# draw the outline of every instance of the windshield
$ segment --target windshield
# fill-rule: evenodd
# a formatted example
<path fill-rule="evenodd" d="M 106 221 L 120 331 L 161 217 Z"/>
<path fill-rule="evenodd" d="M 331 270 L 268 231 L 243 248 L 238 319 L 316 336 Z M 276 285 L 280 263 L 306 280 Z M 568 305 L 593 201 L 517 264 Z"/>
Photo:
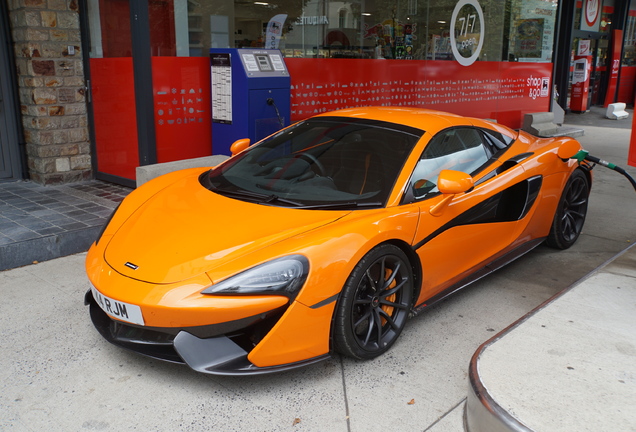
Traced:
<path fill-rule="evenodd" d="M 275 205 L 311 208 L 375 207 L 384 206 L 402 166 L 424 131 L 392 123 L 341 117 L 319 117 L 300 122 L 263 141 L 202 177 L 202 184 L 217 193 L 248 201 Z"/>

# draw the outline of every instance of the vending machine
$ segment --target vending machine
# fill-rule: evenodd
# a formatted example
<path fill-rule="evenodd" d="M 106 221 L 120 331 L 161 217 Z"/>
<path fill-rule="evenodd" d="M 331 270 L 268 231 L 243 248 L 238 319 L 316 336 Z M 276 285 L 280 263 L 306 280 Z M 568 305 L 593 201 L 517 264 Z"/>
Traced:
<path fill-rule="evenodd" d="M 581 39 L 578 43 L 577 54 L 574 58 L 571 85 L 571 89 L 570 108 L 572 112 L 581 113 L 585 112 L 589 110 L 589 104 L 588 104 L 590 88 L 590 78 L 592 65 L 591 44 L 590 40 Z"/>
<path fill-rule="evenodd" d="M 215 49 L 210 49 L 212 92 L 212 132 L 213 154 L 230 154 L 230 145 L 238 139 L 249 138 L 253 143 L 262 139 L 288 125 L 290 120 L 290 76 L 280 51 L 273 49 Z"/>
<path fill-rule="evenodd" d="M 581 113 L 589 110 L 588 102 L 590 86 L 591 56 L 577 56 L 573 62 L 572 85 L 572 90 L 570 104 L 570 108 L 572 112 Z"/>

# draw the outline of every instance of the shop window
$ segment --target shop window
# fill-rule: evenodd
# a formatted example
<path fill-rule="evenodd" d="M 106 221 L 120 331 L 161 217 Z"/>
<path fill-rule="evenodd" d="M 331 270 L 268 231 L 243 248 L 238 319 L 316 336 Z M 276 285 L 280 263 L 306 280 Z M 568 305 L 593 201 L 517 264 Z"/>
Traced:
<path fill-rule="evenodd" d="M 152 52 L 154 56 L 207 56 L 210 48 L 265 47 L 268 29 L 277 31 L 275 45 L 287 57 L 342 58 L 379 58 L 397 60 L 454 60 L 466 65 L 479 61 L 514 61 L 551 62 L 558 0 L 409 0 L 405 1 L 361 0 L 346 1 L 338 0 L 256 0 L 247 2 L 242 0 L 150 0 Z M 121 16 L 127 18 L 126 0 L 89 0 L 89 3 L 108 3 L 108 28 L 117 33 L 127 21 L 119 25 L 113 17 Z M 114 36 L 107 38 L 110 45 L 101 47 L 106 56 L 130 55 L 130 40 L 119 40 Z"/>
<path fill-rule="evenodd" d="M 506 45 L 504 49 L 505 56 L 504 60 L 527 62 L 551 62 L 554 42 L 554 34 L 556 26 L 557 10 L 558 2 L 551 2 L 532 0 L 513 0 L 506 5 L 507 22 Z"/>
<path fill-rule="evenodd" d="M 90 58 L 123 58 L 132 56 L 132 44 L 130 18 L 130 9 L 128 0 L 88 0 L 87 5 L 89 20 L 90 44 Z M 179 5 L 181 0 L 153 0 L 148 2 L 149 18 L 153 24 L 151 28 L 151 55 L 156 56 L 173 56 L 177 54 L 179 29 L 188 29 L 187 11 L 181 12 Z M 187 17 L 184 23 L 179 21 L 181 16 Z M 181 39 L 187 40 L 187 36 Z"/>
<path fill-rule="evenodd" d="M 178 0 L 151 0 L 149 3 L 149 17 L 151 24 L 150 28 L 151 50 L 151 55 L 156 56 L 176 56 L 176 24 L 177 22 L 175 14 L 175 7 L 179 4 Z"/>
<path fill-rule="evenodd" d="M 89 0 L 88 5 L 88 14 L 93 23 L 90 29 L 91 36 L 90 39 L 91 45 L 90 52 L 91 58 L 120 58 L 132 56 L 132 45 L 130 21 L 130 10 L 128 1 L 124 0 Z"/>
<path fill-rule="evenodd" d="M 210 48 L 224 48 L 228 47 L 230 42 L 229 35 L 229 17 L 221 15 L 210 15 L 210 27 L 211 41 Z"/>
<path fill-rule="evenodd" d="M 625 66 L 636 66 L 636 5 L 631 5 L 624 35 L 623 58 L 621 63 Z"/>

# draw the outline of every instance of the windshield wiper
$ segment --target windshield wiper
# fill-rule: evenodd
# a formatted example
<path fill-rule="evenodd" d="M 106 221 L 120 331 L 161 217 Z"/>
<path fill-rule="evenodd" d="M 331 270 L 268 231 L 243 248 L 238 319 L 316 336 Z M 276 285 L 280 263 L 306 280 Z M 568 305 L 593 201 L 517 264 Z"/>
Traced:
<path fill-rule="evenodd" d="M 306 206 L 301 206 L 297 208 L 302 209 L 318 209 L 316 210 L 325 209 L 351 208 L 374 207 L 380 207 L 384 204 L 380 202 L 363 202 L 361 203 L 353 201 L 348 202 L 330 203 L 325 204 L 321 204 Z"/>
<path fill-rule="evenodd" d="M 301 207 L 302 203 L 282 198 L 274 194 L 264 194 L 243 190 L 230 190 L 215 188 L 211 189 L 218 194 L 230 197 L 237 198 L 248 198 L 253 200 L 259 204 L 265 204 L 277 202 L 286 204 L 291 205 L 297 207 Z"/>
<path fill-rule="evenodd" d="M 270 195 L 269 195 L 267 199 L 262 202 L 265 203 L 270 203 L 277 202 L 292 205 L 296 207 L 303 207 L 303 204 L 296 201 L 290 200 L 283 198 L 280 197 L 274 194 Z"/>
<path fill-rule="evenodd" d="M 266 194 L 244 190 L 230 190 L 217 188 L 212 186 L 211 190 L 218 194 L 234 198 L 247 198 L 258 204 L 265 204 L 278 203 L 287 204 L 299 209 L 319 210 L 324 209 L 338 209 L 342 208 L 346 209 L 372 207 L 379 207 L 383 206 L 383 202 L 363 202 L 361 203 L 353 201 L 330 203 L 311 205 L 305 205 L 300 202 L 286 199 L 274 194 Z"/>

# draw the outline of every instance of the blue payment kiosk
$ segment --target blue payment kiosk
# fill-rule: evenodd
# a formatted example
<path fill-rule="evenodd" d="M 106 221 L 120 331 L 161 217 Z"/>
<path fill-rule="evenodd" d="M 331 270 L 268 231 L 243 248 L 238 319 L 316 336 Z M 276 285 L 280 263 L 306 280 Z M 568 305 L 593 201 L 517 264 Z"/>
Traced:
<path fill-rule="evenodd" d="M 212 138 L 213 154 L 221 154 L 230 155 L 230 145 L 238 139 L 249 138 L 254 143 L 288 125 L 290 120 L 290 76 L 280 51 L 269 49 L 216 49 L 210 49 L 212 92 Z"/>

